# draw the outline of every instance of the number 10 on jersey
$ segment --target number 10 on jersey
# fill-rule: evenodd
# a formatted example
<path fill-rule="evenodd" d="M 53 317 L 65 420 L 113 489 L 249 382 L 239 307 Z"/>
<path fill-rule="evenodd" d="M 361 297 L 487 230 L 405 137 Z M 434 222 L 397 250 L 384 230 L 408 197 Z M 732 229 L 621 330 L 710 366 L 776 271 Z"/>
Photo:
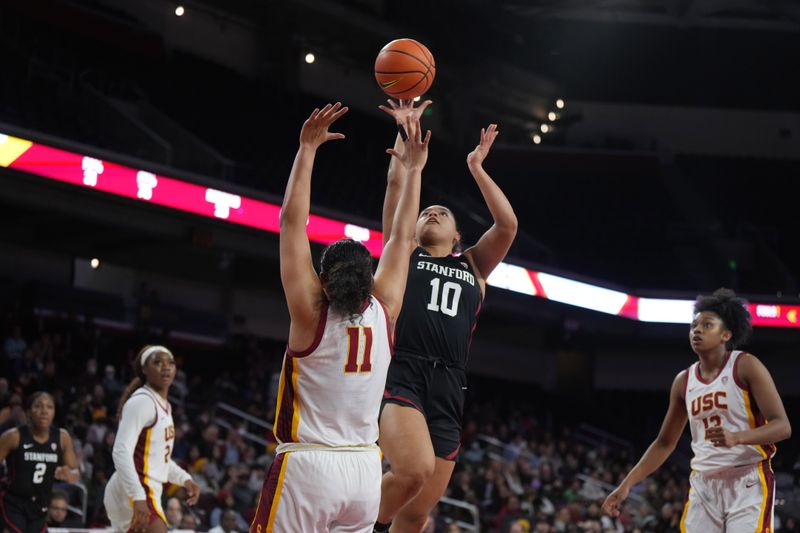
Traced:
<path fill-rule="evenodd" d="M 440 278 L 433 278 L 430 283 L 432 288 L 431 295 L 431 299 L 427 306 L 428 310 L 442 313 L 448 316 L 454 317 L 457 315 L 458 305 L 462 288 L 460 284 L 454 282 L 446 281 L 443 285 Z"/>

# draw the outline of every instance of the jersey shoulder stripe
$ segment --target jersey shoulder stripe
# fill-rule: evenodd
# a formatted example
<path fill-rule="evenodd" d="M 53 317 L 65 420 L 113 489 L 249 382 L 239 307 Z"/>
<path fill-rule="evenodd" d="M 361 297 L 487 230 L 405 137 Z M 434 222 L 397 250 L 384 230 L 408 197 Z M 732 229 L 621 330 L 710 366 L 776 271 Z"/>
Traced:
<path fill-rule="evenodd" d="M 296 351 L 291 349 L 287 342 L 286 353 L 289 357 L 301 358 L 306 357 L 315 351 L 322 339 L 327 321 L 329 304 L 328 306 L 327 301 L 322 304 L 320 311 L 320 316 L 315 336 L 310 346 L 304 350 Z"/>

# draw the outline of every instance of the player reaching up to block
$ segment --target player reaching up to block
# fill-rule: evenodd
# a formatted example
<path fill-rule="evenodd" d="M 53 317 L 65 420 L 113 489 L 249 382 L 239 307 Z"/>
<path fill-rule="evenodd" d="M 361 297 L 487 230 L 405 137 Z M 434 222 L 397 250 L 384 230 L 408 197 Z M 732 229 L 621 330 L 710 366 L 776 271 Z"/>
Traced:
<path fill-rule="evenodd" d="M 602 510 L 613 516 L 619 516 L 619 507 L 634 486 L 660 467 L 673 451 L 689 420 L 694 456 L 691 462 L 690 489 L 680 523 L 680 531 L 690 533 L 772 533 L 775 483 L 770 461 L 775 452 L 775 443 L 791 436 L 790 422 L 769 371 L 755 356 L 735 349 L 747 340 L 751 332 L 751 317 L 742 300 L 729 290 L 720 288 L 710 296 L 700 296 L 694 306 L 694 317 L 689 332 L 690 345 L 699 360 L 676 376 L 672 385 L 668 410 L 658 436 L 617 489 L 606 498 Z"/>
<path fill-rule="evenodd" d="M 342 134 L 329 132 L 329 127 L 348 110 L 339 103 L 315 110 L 305 122 L 300 133 L 300 144 L 285 192 L 280 221 L 280 259 L 281 279 L 290 315 L 289 339 L 281 373 L 274 429 L 279 444 L 275 458 L 266 477 L 250 532 L 255 533 L 370 532 L 378 514 L 382 472 L 378 438 L 378 416 L 390 359 L 394 324 L 402 306 L 408 268 L 407 258 L 414 245 L 414 226 L 419 204 L 421 172 L 427 160 L 430 132 L 423 138 L 418 121 L 409 117 L 404 124 L 409 135 L 401 154 L 394 150 L 387 151 L 400 159 L 405 175 L 394 215 L 395 221 L 373 277 L 371 256 L 365 246 L 348 238 L 335 242 L 323 250 L 320 273 L 315 272 L 306 227 L 310 209 L 312 169 L 317 149 L 327 141 L 345 138 Z"/>

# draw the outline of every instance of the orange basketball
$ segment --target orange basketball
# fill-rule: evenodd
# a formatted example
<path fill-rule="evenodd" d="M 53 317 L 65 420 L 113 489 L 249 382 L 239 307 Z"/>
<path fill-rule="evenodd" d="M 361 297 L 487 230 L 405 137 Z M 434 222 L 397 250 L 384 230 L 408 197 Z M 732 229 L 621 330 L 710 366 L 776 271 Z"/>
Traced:
<path fill-rule="evenodd" d="M 383 91 L 390 97 L 407 100 L 412 99 L 425 93 L 431 85 L 434 79 L 436 71 L 434 59 L 427 47 L 415 40 L 406 38 L 391 41 L 382 48 L 375 61 L 375 74 L 376 80 Z"/>

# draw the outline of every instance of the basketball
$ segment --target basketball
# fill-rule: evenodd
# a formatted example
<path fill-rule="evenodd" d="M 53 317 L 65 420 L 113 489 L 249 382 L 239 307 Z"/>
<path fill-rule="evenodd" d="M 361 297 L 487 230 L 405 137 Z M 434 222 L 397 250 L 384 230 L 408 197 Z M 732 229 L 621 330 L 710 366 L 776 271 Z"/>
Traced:
<path fill-rule="evenodd" d="M 404 38 L 390 41 L 381 49 L 375 61 L 375 74 L 376 80 L 383 91 L 392 98 L 407 100 L 412 99 L 425 93 L 433 83 L 436 71 L 435 62 L 433 56 L 426 46 L 413 39 Z"/>

